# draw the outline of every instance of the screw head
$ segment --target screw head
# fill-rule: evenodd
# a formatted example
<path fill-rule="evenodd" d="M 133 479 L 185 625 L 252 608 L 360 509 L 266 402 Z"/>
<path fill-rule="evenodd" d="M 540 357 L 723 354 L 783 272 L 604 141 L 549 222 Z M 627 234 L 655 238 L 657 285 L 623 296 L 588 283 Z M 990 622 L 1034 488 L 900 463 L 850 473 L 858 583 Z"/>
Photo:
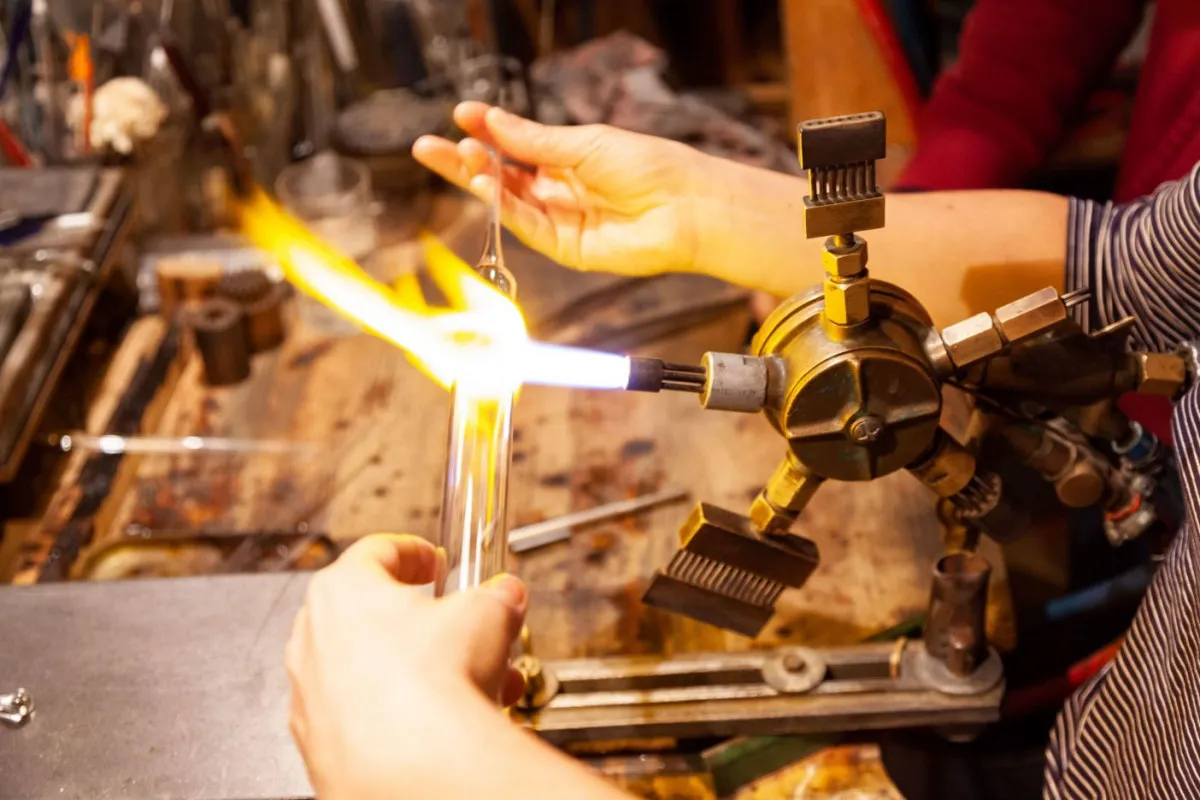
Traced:
<path fill-rule="evenodd" d="M 866 445 L 875 442 L 883 432 L 884 424 L 879 418 L 872 415 L 866 415 L 854 421 L 849 428 L 848 433 L 850 440 L 857 444 Z"/>
<path fill-rule="evenodd" d="M 788 653 L 783 660 L 783 666 L 788 672 L 795 673 L 804 672 L 807 668 L 807 663 L 803 657 L 795 653 Z"/>
<path fill-rule="evenodd" d="M 513 668 L 520 672 L 525 678 L 528 685 L 538 682 L 542 677 L 542 671 L 540 659 L 530 655 L 520 655 L 512 662 Z"/>

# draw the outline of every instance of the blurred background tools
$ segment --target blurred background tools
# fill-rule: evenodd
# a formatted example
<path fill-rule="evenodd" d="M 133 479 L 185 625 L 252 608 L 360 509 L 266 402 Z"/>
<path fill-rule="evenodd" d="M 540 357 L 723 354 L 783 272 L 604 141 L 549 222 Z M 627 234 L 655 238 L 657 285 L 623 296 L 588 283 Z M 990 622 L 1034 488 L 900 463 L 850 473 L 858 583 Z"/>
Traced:
<path fill-rule="evenodd" d="M 613 519 L 684 499 L 689 495 L 686 489 L 670 488 L 643 496 L 606 504 L 543 521 L 515 528 L 509 533 L 509 550 L 514 553 L 525 552 L 570 538 L 573 528 Z"/>
<path fill-rule="evenodd" d="M 233 301 L 223 298 L 209 298 L 189 310 L 185 317 L 194 336 L 196 346 L 204 366 L 205 382 L 211 386 L 226 386 L 241 382 L 250 375 L 250 351 L 243 309 Z"/>
<path fill-rule="evenodd" d="M 0 230 L 0 297 L 5 310 L 0 325 L 0 484 L 13 476 L 97 302 L 127 244 L 135 218 L 135 200 L 126 171 L 85 166 L 35 170 L 0 166 L 0 213 L 8 215 L 10 222 Z"/>
<path fill-rule="evenodd" d="M 248 348 L 251 354 L 266 352 L 279 346 L 285 337 L 284 304 L 288 294 L 287 287 L 281 282 L 273 281 L 261 270 L 244 270 L 226 275 L 217 287 L 217 294 L 238 305 L 242 311 Z"/>

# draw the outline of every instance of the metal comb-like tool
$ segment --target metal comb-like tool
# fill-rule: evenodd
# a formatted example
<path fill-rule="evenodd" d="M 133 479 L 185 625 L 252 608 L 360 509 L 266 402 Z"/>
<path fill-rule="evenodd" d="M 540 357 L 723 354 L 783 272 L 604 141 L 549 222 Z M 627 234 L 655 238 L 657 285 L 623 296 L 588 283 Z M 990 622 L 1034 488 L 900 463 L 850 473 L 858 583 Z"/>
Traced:
<path fill-rule="evenodd" d="M 813 541 L 791 534 L 775 535 L 759 533 L 748 518 L 706 503 L 699 503 L 680 530 L 681 547 L 664 570 L 656 572 L 643 598 L 646 604 L 686 615 L 704 622 L 752 637 L 757 635 L 773 614 L 775 603 L 785 588 L 802 586 L 819 562 L 819 552 Z"/>

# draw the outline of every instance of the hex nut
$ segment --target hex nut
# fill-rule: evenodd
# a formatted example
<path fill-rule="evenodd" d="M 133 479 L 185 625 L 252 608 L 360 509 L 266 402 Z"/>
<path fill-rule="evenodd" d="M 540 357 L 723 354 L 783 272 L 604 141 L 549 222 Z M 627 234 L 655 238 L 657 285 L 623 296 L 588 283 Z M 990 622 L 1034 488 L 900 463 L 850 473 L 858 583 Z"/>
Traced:
<path fill-rule="evenodd" d="M 824 283 L 824 303 L 825 317 L 831 322 L 844 326 L 855 325 L 868 319 L 870 315 L 870 285 L 868 280 L 858 280 L 840 281 L 827 276 Z"/>
<path fill-rule="evenodd" d="M 775 533 L 786 532 L 799 514 L 819 489 L 822 479 L 807 472 L 790 458 L 780 465 L 751 504 L 748 515 L 756 530 Z"/>
<path fill-rule="evenodd" d="M 1154 395 L 1172 398 L 1179 394 L 1187 383 L 1187 369 L 1185 360 L 1178 355 L 1154 353 L 1139 353 L 1138 357 L 1139 377 L 1137 391 L 1142 394 Z"/>
<path fill-rule="evenodd" d="M 845 278 L 858 275 L 866 269 L 868 254 L 866 241 L 856 237 L 854 246 L 846 248 L 838 248 L 834 246 L 834 241 L 832 237 L 826 241 L 822 256 L 822 262 L 824 269 L 827 274 Z"/>
<path fill-rule="evenodd" d="M 997 354 L 1003 350 L 1004 344 L 993 323 L 992 316 L 984 312 L 949 326 L 942 331 L 942 338 L 950 357 L 956 368 L 962 368 Z"/>
<path fill-rule="evenodd" d="M 1039 334 L 1068 319 L 1069 313 L 1057 291 L 1053 287 L 1048 287 L 996 309 L 994 316 L 1001 334 L 1008 343 L 1015 343 Z"/>
<path fill-rule="evenodd" d="M 756 530 L 763 533 L 786 533 L 790 528 L 791 524 L 795 521 L 796 515 L 775 507 L 766 499 L 764 492 L 760 492 L 752 502 L 749 509 L 748 516 Z"/>
<path fill-rule="evenodd" d="M 771 503 L 778 508 L 798 512 L 804 508 L 819 488 L 822 479 L 808 472 L 789 458 L 780 465 L 768 481 L 761 494 Z"/>
<path fill-rule="evenodd" d="M 923 344 L 923 349 L 930 364 L 938 376 L 943 378 L 951 376 L 954 372 L 955 368 L 948 351 L 939 331 L 935 328 L 930 328 L 927 332 Z"/>

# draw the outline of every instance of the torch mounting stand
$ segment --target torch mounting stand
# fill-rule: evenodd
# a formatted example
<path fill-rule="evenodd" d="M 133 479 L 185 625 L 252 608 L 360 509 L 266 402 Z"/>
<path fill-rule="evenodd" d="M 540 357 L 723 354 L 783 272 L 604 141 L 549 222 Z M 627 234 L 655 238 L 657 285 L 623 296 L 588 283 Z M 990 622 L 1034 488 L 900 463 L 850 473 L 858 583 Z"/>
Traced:
<path fill-rule="evenodd" d="M 1126 343 L 1131 319 L 1092 334 L 1075 322 L 1069 309 L 1089 296 L 1049 288 L 939 330 L 920 303 L 901 288 L 869 277 L 867 243 L 857 233 L 884 225 L 884 197 L 875 183 L 875 162 L 886 152 L 884 115 L 870 113 L 805 122 L 799 128 L 800 165 L 809 172 L 804 217 L 808 237 L 825 237 L 822 285 L 785 301 L 764 323 L 747 354 L 706 353 L 701 403 L 711 409 L 763 413 L 786 442 L 784 458 L 745 516 L 701 502 L 680 530 L 681 548 L 650 583 L 644 602 L 752 637 L 763 630 L 782 591 L 802 586 L 819 562 L 816 545 L 790 529 L 825 480 L 868 481 L 905 468 L 939 498 L 939 517 L 957 539 L 935 566 L 923 640 L 833 649 L 784 648 L 740 654 L 548 662 L 538 666 L 556 679 L 556 691 L 529 698 L 522 713 L 528 726 L 555 741 L 653 736 L 697 736 L 807 732 L 889 727 L 978 725 L 998 718 L 1004 673 L 984 627 L 990 567 L 974 550 L 981 532 L 1003 541 L 1020 534 L 1027 523 L 1024 504 L 1003 483 L 992 461 L 998 451 L 1014 457 L 1052 485 L 1064 506 L 1104 508 L 1107 533 L 1115 544 L 1139 535 L 1162 517 L 1180 519 L 1178 483 L 1169 451 L 1118 410 L 1114 399 L 1128 390 L 1176 398 L 1188 383 L 1194 346 L 1176 355 L 1133 352 Z M 941 427 L 942 392 L 949 385 L 977 398 L 969 441 L 961 442 Z"/>

